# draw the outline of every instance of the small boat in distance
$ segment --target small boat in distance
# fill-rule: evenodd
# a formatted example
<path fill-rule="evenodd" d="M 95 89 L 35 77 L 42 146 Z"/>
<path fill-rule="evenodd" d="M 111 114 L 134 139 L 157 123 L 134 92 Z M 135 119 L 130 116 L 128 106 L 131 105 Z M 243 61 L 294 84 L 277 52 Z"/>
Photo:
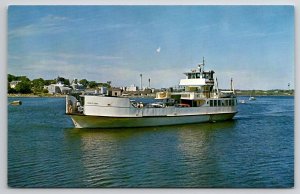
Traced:
<path fill-rule="evenodd" d="M 252 101 L 257 99 L 253 96 L 250 96 L 249 99 L 249 101 Z"/>
<path fill-rule="evenodd" d="M 198 68 L 185 73 L 186 79 L 181 79 L 179 85 L 184 88 L 184 91 L 164 92 L 156 92 L 156 103 L 149 103 L 133 100 L 127 97 L 120 97 L 105 95 L 95 95 L 87 94 L 74 96 L 70 95 L 66 95 L 66 114 L 70 116 L 76 128 L 111 128 L 142 127 L 172 125 L 222 121 L 232 119 L 237 112 L 237 99 L 233 87 L 233 83 L 231 78 L 231 89 L 226 91 L 219 91 L 217 79 L 215 88 L 215 81 L 213 76 L 215 72 L 212 70 L 208 71 L 204 71 L 204 59 L 202 64 L 198 65 Z"/>
<path fill-rule="evenodd" d="M 255 90 L 254 89 L 250 95 L 249 100 L 250 101 L 256 100 L 256 99 L 253 95 L 254 92 L 255 94 Z"/>
<path fill-rule="evenodd" d="M 9 104 L 12 105 L 17 106 L 18 105 L 22 105 L 22 102 L 19 100 L 15 101 L 13 101 Z"/>

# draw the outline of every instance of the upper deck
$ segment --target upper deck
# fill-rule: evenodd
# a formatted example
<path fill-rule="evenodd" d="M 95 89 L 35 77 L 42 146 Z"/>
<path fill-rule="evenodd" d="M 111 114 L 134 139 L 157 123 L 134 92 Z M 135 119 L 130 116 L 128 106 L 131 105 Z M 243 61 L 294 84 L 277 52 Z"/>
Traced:
<path fill-rule="evenodd" d="M 192 72 L 183 73 L 187 76 L 186 77 L 185 79 L 181 79 L 179 85 L 182 86 L 203 86 L 207 85 L 211 86 L 214 85 L 214 76 L 213 78 L 214 71 L 203 72 L 195 71 L 197 70 L 192 70 Z"/>
<path fill-rule="evenodd" d="M 213 86 L 214 84 L 214 78 L 213 74 L 215 73 L 213 70 L 209 71 L 204 71 L 204 58 L 203 60 L 203 64 L 199 64 L 197 69 L 194 69 L 189 72 L 183 73 L 187 76 L 186 77 L 185 79 L 181 79 L 179 85 L 182 86 L 200 87 L 203 86 Z"/>

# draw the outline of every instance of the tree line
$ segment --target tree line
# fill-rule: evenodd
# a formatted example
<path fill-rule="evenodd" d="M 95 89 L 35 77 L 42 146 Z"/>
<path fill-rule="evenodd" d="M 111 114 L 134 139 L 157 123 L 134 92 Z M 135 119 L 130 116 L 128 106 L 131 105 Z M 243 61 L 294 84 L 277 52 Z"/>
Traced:
<path fill-rule="evenodd" d="M 59 77 L 55 79 L 51 80 L 45 80 L 42 78 L 35 79 L 31 80 L 25 76 L 17 76 L 9 74 L 8 75 L 8 93 L 15 93 L 28 94 L 32 93 L 37 94 L 44 93 L 48 93 L 48 90 L 44 88 L 45 84 L 47 86 L 51 84 L 55 84 L 59 82 L 60 82 L 67 86 L 70 86 L 70 80 L 63 77 Z M 74 80 L 75 84 L 79 83 L 83 85 L 84 88 L 94 88 L 103 86 L 109 88 L 111 83 L 109 80 L 107 83 L 98 83 L 95 81 L 89 81 L 86 79 L 79 80 L 79 81 L 76 79 Z M 13 81 L 19 81 L 15 87 L 11 89 L 10 82 L 12 82 Z"/>

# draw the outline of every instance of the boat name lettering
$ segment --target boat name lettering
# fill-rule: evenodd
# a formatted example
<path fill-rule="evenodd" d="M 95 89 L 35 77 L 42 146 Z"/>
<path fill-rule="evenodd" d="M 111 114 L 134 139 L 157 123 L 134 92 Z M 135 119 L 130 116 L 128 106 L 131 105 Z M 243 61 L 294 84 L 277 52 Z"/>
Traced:
<path fill-rule="evenodd" d="M 97 104 L 99 103 L 93 102 L 87 102 L 87 104 Z"/>

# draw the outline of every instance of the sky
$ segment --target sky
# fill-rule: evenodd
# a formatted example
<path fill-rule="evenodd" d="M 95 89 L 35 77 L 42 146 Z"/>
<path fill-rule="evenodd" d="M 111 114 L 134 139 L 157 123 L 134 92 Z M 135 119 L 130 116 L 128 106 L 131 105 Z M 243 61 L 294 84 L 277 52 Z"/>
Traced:
<path fill-rule="evenodd" d="M 51 79 L 61 76 L 71 80 L 75 78 L 104 82 L 111 81 L 113 86 L 119 86 L 140 85 L 140 74 L 143 74 L 143 85 L 147 87 L 149 77 L 151 81 L 151 87 L 159 88 L 178 86 L 180 79 L 185 78 L 183 73 L 196 68 L 198 63 L 202 63 L 202 58 L 205 57 L 205 70 L 214 70 L 219 83 L 219 88 L 230 88 L 230 79 L 233 78 L 235 89 L 287 89 L 290 82 L 290 89 L 294 88 L 294 8 L 290 6 L 184 6 L 179 6 L 10 6 L 8 12 L 8 73 L 15 75 L 24 75 L 32 79 L 40 78 Z"/>

